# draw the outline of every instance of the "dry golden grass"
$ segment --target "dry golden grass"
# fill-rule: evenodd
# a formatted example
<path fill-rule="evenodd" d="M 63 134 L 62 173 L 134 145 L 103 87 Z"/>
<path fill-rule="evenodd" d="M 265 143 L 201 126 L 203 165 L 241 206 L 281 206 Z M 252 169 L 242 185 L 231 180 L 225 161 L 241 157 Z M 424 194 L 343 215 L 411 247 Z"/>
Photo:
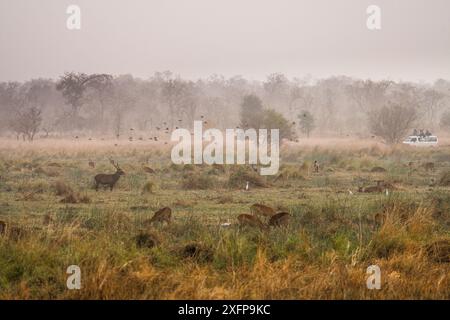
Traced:
<path fill-rule="evenodd" d="M 450 275 L 449 255 L 450 231 L 450 188 L 430 183 L 430 179 L 437 181 L 450 169 L 450 148 L 425 149 L 392 148 L 359 141 L 348 143 L 312 141 L 282 150 L 282 178 L 259 177 L 261 184 L 246 192 L 235 172 L 247 172 L 244 167 L 171 166 L 168 145 L 137 141 L 132 143 L 108 141 L 73 142 L 59 141 L 28 143 L 1 140 L 0 148 L 0 220 L 6 222 L 8 230 L 0 235 L 0 298 L 5 299 L 413 299 L 450 299 Z M 240 214 L 249 214 L 252 203 L 263 203 L 291 215 L 288 227 L 265 230 L 237 226 L 236 217 Z M 114 171 L 108 161 L 112 156 L 127 173 L 118 183 L 115 191 L 93 190 L 94 174 Z M 82 272 L 82 290 L 67 290 L 65 269 L 72 264 L 79 265 Z M 389 194 L 356 194 L 357 187 L 374 184 L 377 179 L 394 186 Z M 172 224 L 145 225 L 155 211 L 165 206 L 172 207 Z M 372 263 L 381 267 L 381 290 L 368 290 L 366 270 Z M 433 161 L 436 165 L 435 172 L 426 172 L 419 164 L 411 174 L 408 165 L 411 161 L 415 163 Z M 142 163 L 148 163 L 156 172 L 150 176 L 142 170 Z M 315 159 L 322 165 L 319 173 L 310 172 Z M 371 169 L 377 166 L 385 168 L 386 172 L 372 173 Z M 76 203 L 64 203 L 64 198 L 73 195 Z M 96 168 L 89 166 L 89 159 L 95 160 Z M 49 168 L 57 172 L 48 176 Z M 205 185 L 205 179 L 215 181 Z M 220 226 L 229 221 L 231 226 Z"/>

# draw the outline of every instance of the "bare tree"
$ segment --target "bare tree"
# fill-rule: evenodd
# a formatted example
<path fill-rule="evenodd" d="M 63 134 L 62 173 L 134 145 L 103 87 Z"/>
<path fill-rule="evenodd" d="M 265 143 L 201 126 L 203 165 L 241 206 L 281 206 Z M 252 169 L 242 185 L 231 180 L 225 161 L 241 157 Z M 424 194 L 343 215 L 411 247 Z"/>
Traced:
<path fill-rule="evenodd" d="M 369 124 L 371 132 L 375 135 L 384 139 L 386 143 L 391 144 L 400 142 L 411 128 L 416 119 L 416 111 L 413 107 L 408 107 L 397 104 L 390 105 L 386 105 L 376 110 L 371 111 L 369 114 Z"/>
<path fill-rule="evenodd" d="M 18 111 L 16 115 L 10 125 L 12 130 L 16 132 L 18 135 L 22 134 L 24 138 L 26 137 L 29 141 L 33 141 L 35 134 L 37 133 L 42 122 L 41 110 L 36 107 L 32 107 L 24 110 Z"/>
<path fill-rule="evenodd" d="M 445 95 L 433 89 L 429 89 L 424 92 L 424 99 L 423 103 L 427 109 L 427 113 L 428 123 L 431 128 L 433 128 L 435 124 L 435 116 L 437 112 L 436 108 L 437 109 L 440 107 L 441 103 L 445 97 Z"/>
<path fill-rule="evenodd" d="M 315 127 L 315 120 L 313 116 L 309 111 L 305 110 L 298 115 L 300 130 L 301 128 L 302 133 L 306 134 L 307 138 L 309 138 L 312 131 Z"/>

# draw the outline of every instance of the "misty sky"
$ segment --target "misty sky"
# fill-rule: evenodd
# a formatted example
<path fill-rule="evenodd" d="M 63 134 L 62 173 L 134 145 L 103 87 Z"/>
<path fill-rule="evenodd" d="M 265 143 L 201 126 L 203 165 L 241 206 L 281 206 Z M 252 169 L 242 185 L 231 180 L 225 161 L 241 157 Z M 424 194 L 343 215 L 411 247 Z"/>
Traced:
<path fill-rule="evenodd" d="M 288 77 L 346 75 L 364 78 L 421 81 L 432 81 L 438 78 L 450 79 L 450 0 L 328 0 L 74 0 L 0 0 L 0 81 L 23 80 L 40 77 L 56 78 L 66 71 L 93 73 L 130 74 L 146 79 L 157 71 L 169 70 L 185 78 L 204 78 L 212 74 L 239 75 L 252 79 L 264 79 L 269 73 L 284 72 Z M 82 29 L 77 32 L 66 29 L 66 8 L 70 3 L 81 6 Z M 382 30 L 371 31 L 366 28 L 366 9 L 371 3 L 381 6 Z"/>

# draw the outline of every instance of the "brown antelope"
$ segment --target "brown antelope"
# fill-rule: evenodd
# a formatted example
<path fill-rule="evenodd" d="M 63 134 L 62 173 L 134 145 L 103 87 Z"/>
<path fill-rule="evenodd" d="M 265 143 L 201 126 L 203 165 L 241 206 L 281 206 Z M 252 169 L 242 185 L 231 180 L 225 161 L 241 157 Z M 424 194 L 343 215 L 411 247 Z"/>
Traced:
<path fill-rule="evenodd" d="M 119 167 L 118 163 L 116 163 L 112 160 L 110 160 L 110 161 L 116 169 L 116 172 L 113 174 L 99 174 L 94 177 L 96 185 L 95 188 L 97 192 L 98 190 L 99 185 L 109 185 L 111 191 L 112 191 L 114 186 L 122 175 L 125 175 L 125 172 Z"/>
<path fill-rule="evenodd" d="M 7 225 L 5 221 L 1 221 L 0 219 L 0 236 L 6 234 L 6 231 Z"/>
<path fill-rule="evenodd" d="M 149 220 L 148 221 L 149 224 L 156 222 L 167 222 L 167 224 L 170 224 L 172 211 L 169 207 L 165 207 L 161 209 L 160 209 L 154 213 L 154 216 Z"/>
<path fill-rule="evenodd" d="M 269 226 L 275 226 L 273 227 L 282 226 L 287 226 L 289 222 L 290 218 L 290 214 L 286 212 L 279 212 L 271 217 L 268 222 Z"/>
<path fill-rule="evenodd" d="M 275 214 L 275 210 L 272 208 L 268 206 L 260 204 L 253 204 L 250 208 L 251 213 L 255 216 L 258 215 L 269 217 L 270 217 Z"/>
<path fill-rule="evenodd" d="M 268 228 L 267 225 L 262 222 L 257 216 L 246 214 L 240 214 L 237 218 L 240 224 L 244 226 L 248 226 L 260 228 L 260 229 L 265 230 Z"/>
<path fill-rule="evenodd" d="M 95 168 L 95 162 L 91 160 L 89 160 L 88 164 L 91 168 Z"/>

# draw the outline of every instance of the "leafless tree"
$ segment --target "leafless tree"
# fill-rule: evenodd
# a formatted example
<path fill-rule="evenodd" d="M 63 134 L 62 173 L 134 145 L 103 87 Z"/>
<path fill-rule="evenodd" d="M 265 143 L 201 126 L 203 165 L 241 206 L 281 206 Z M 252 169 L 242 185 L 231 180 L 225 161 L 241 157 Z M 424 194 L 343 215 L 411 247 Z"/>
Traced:
<path fill-rule="evenodd" d="M 390 105 L 386 105 L 378 109 L 369 112 L 369 123 L 370 129 L 373 134 L 382 138 L 389 144 L 394 144 L 401 141 L 412 127 L 416 119 L 416 111 L 414 108 L 397 104 L 392 104 Z"/>
<path fill-rule="evenodd" d="M 10 125 L 12 130 L 16 132 L 18 136 L 22 134 L 25 140 L 26 137 L 29 141 L 33 141 L 36 133 L 37 133 L 42 122 L 41 110 L 36 107 L 31 107 L 17 112 L 16 115 Z"/>

